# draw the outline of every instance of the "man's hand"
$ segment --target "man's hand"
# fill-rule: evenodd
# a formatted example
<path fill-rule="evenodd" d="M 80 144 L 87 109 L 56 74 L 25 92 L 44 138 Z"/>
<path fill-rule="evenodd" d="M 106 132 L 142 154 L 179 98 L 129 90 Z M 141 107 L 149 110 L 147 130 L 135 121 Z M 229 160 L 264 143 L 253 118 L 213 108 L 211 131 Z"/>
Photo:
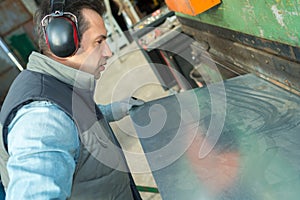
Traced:
<path fill-rule="evenodd" d="M 144 104 L 145 103 L 143 100 L 135 98 L 136 97 L 128 97 L 130 98 L 126 98 L 120 101 L 114 102 L 110 104 L 111 108 L 111 110 L 113 121 L 117 121 L 123 118 L 129 114 L 130 110 L 134 107 L 140 106 Z"/>

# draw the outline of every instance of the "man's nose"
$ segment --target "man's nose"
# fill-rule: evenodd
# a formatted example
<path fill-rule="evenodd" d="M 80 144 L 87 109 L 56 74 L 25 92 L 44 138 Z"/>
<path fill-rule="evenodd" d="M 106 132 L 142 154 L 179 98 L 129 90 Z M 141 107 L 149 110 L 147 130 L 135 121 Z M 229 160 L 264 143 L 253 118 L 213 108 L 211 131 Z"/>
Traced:
<path fill-rule="evenodd" d="M 109 46 L 106 41 L 102 41 L 104 42 L 104 46 L 102 54 L 104 55 L 102 56 L 108 58 L 112 57 L 112 52 Z"/>

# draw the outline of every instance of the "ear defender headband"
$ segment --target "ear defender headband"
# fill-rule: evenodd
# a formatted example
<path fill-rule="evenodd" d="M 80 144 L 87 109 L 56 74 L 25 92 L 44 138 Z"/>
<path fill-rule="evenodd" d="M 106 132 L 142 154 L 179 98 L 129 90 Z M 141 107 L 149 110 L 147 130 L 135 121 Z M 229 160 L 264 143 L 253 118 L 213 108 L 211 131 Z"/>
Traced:
<path fill-rule="evenodd" d="M 64 12 L 65 0 L 51 0 L 51 14 L 47 15 L 42 19 L 41 24 L 43 28 L 46 40 L 47 45 L 53 54 L 59 57 L 67 57 L 71 56 L 75 54 L 79 47 L 79 43 L 78 24 L 77 17 L 73 14 L 69 12 Z"/>

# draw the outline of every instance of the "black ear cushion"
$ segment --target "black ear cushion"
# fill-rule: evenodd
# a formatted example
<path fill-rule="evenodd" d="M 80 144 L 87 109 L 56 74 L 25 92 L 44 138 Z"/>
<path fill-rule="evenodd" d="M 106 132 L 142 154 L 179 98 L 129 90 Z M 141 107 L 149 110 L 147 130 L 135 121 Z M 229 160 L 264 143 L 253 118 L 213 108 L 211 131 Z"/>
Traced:
<path fill-rule="evenodd" d="M 73 21 L 65 17 L 56 17 L 51 20 L 46 29 L 46 40 L 49 47 L 52 53 L 59 57 L 67 57 L 73 55 L 77 51 L 79 42 L 78 39 L 78 35 L 76 26 Z"/>

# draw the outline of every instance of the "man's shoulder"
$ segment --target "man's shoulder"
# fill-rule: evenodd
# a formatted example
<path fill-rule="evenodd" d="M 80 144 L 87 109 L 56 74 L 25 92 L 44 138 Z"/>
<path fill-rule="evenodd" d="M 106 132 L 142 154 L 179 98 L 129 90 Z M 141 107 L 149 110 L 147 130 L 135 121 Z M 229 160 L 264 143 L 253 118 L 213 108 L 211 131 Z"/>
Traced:
<path fill-rule="evenodd" d="M 54 78 L 46 76 L 46 75 L 28 70 L 23 70 L 19 75 L 13 83 L 6 97 L 1 110 L 1 121 L 5 120 L 6 116 L 8 116 L 12 110 L 18 110 L 19 108 L 32 102 L 44 102 L 49 102 L 56 103 L 66 111 L 70 111 L 69 105 L 72 99 L 72 90 L 68 87 L 62 87 L 65 86 L 61 83 L 56 83 Z"/>
<path fill-rule="evenodd" d="M 53 120 L 62 122 L 70 124 L 70 123 L 74 124 L 73 120 L 60 106 L 53 102 L 49 101 L 34 101 L 22 106 L 17 112 L 15 116 L 14 120 L 18 121 L 20 119 L 25 119 L 29 121 L 36 121 L 34 122 L 40 121 L 44 121 L 44 122 Z"/>
<path fill-rule="evenodd" d="M 41 100 L 39 101 L 33 101 L 27 104 L 22 106 L 23 107 L 19 109 L 22 110 L 20 109 L 27 110 L 38 110 L 36 111 L 43 109 L 51 111 L 54 110 L 59 110 L 64 111 L 62 110 L 61 110 L 60 106 L 53 102 L 46 100 Z"/>

